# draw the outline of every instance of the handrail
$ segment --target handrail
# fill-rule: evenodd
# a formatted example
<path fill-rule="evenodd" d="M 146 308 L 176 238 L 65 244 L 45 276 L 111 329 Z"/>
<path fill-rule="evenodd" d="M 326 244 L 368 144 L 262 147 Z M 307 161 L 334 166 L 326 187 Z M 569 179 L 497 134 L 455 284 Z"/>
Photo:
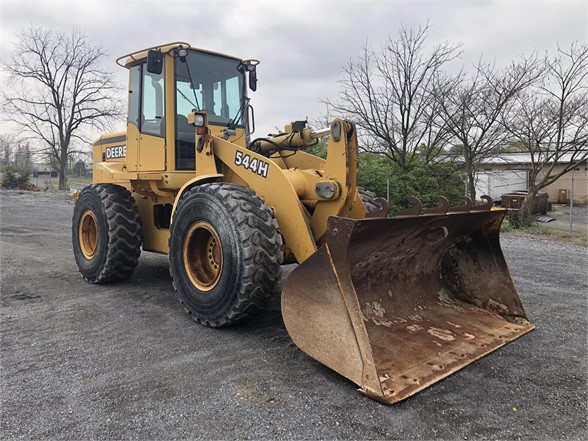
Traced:
<path fill-rule="evenodd" d="M 120 63 L 120 60 L 130 57 L 132 60 L 136 61 L 134 56 L 140 53 L 145 52 L 152 49 L 156 49 L 168 46 L 181 45 L 187 49 L 191 48 L 191 45 L 189 43 L 177 41 L 177 42 L 162 44 L 153 46 L 123 55 L 116 59 L 116 64 L 122 67 L 126 67 L 125 65 Z"/>

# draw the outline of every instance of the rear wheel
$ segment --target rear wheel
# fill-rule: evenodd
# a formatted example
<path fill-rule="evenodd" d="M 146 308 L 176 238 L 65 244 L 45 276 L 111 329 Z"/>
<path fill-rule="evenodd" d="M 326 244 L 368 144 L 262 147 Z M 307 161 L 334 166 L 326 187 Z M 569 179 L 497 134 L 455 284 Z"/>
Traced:
<path fill-rule="evenodd" d="M 102 283 L 122 280 L 130 276 L 136 267 L 140 253 L 141 239 L 141 221 L 132 196 L 125 188 L 110 184 L 100 184 L 85 187 L 81 192 L 75 206 L 72 223 L 72 240 L 75 259 L 82 276 L 88 281 L 94 283 Z"/>
<path fill-rule="evenodd" d="M 280 249 L 282 242 L 277 223 L 269 207 L 250 189 L 232 184 L 212 183 L 195 187 L 183 196 L 174 214 L 170 232 L 169 252 L 170 270 L 179 299 L 194 320 L 205 325 L 216 327 L 237 323 L 252 317 L 270 303 L 275 293 L 281 291 L 281 273 L 282 253 Z"/>

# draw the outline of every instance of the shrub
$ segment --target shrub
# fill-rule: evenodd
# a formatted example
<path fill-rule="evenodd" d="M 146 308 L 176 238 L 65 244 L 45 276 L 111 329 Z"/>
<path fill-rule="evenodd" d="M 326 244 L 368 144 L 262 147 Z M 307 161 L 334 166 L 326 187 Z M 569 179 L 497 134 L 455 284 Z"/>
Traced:
<path fill-rule="evenodd" d="M 26 173 L 15 167 L 11 166 L 5 168 L 2 179 L 1 186 L 2 188 L 11 189 L 29 189 L 29 177 L 29 173 Z"/>
<path fill-rule="evenodd" d="M 439 205 L 436 197 L 441 196 L 447 197 L 452 205 L 462 205 L 460 198 L 464 193 L 464 179 L 462 174 L 450 163 L 425 164 L 424 162 L 416 161 L 407 169 L 403 169 L 386 157 L 369 153 L 360 154 L 359 185 L 374 192 L 381 197 L 386 197 L 387 178 L 390 180 L 390 205 L 392 214 L 409 206 L 408 196 L 417 196 L 423 203 L 423 208 L 429 208 Z"/>

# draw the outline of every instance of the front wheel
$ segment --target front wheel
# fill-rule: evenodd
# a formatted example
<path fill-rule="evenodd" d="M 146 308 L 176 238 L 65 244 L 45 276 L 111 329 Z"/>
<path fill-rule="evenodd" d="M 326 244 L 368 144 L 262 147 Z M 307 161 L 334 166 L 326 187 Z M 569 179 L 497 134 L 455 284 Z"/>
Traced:
<path fill-rule="evenodd" d="M 389 206 L 387 200 L 383 198 L 378 198 L 375 193 L 365 189 L 361 187 L 358 187 L 358 192 L 364 207 L 366 213 L 366 217 L 386 217 L 389 210 Z"/>
<path fill-rule="evenodd" d="M 186 311 L 198 322 L 208 326 L 216 327 L 237 323 L 252 317 L 270 303 L 275 293 L 280 291 L 282 254 L 280 248 L 282 240 L 270 208 L 250 189 L 233 184 L 211 183 L 192 188 L 181 200 L 174 214 L 170 230 L 169 254 L 170 270 L 178 296 Z"/>

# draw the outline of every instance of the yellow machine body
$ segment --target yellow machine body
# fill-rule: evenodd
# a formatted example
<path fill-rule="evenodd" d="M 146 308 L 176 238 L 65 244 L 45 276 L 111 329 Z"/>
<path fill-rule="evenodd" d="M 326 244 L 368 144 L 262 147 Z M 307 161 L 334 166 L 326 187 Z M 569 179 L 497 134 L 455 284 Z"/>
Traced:
<path fill-rule="evenodd" d="M 489 205 L 452 208 L 446 206 L 419 215 L 419 210 L 386 219 L 386 208 L 368 218 L 357 187 L 358 147 L 354 123 L 336 118 L 327 129 L 316 131 L 298 124 L 288 125 L 282 134 L 250 141 L 251 122 L 244 91 L 240 96 L 241 124 L 230 126 L 236 114 L 234 90 L 228 86 L 242 80 L 222 76 L 222 66 L 214 83 L 208 84 L 206 74 L 178 72 L 183 68 L 177 56 L 185 48 L 212 62 L 232 61 L 247 67 L 257 62 L 190 48 L 188 43 L 173 43 L 123 56 L 117 62 L 130 70 L 128 130 L 100 137 L 93 145 L 94 183 L 113 183 L 129 189 L 138 208 L 142 224 L 142 249 L 165 254 L 169 252 L 170 224 L 179 201 L 192 187 L 211 182 L 233 183 L 254 190 L 272 210 L 282 236 L 285 261 L 300 263 L 286 281 L 282 295 L 282 311 L 286 328 L 297 345 L 314 358 L 358 384 L 362 392 L 381 401 L 395 403 L 531 330 L 500 249 L 498 234 L 504 211 L 491 209 Z M 164 54 L 162 74 L 152 75 L 145 69 L 150 49 Z M 302 150 L 322 136 L 329 136 L 325 161 Z M 199 108 L 184 112 L 186 101 L 215 107 L 209 111 Z M 179 85 L 190 76 L 191 87 Z M 284 153 L 279 146 L 291 149 Z"/>

